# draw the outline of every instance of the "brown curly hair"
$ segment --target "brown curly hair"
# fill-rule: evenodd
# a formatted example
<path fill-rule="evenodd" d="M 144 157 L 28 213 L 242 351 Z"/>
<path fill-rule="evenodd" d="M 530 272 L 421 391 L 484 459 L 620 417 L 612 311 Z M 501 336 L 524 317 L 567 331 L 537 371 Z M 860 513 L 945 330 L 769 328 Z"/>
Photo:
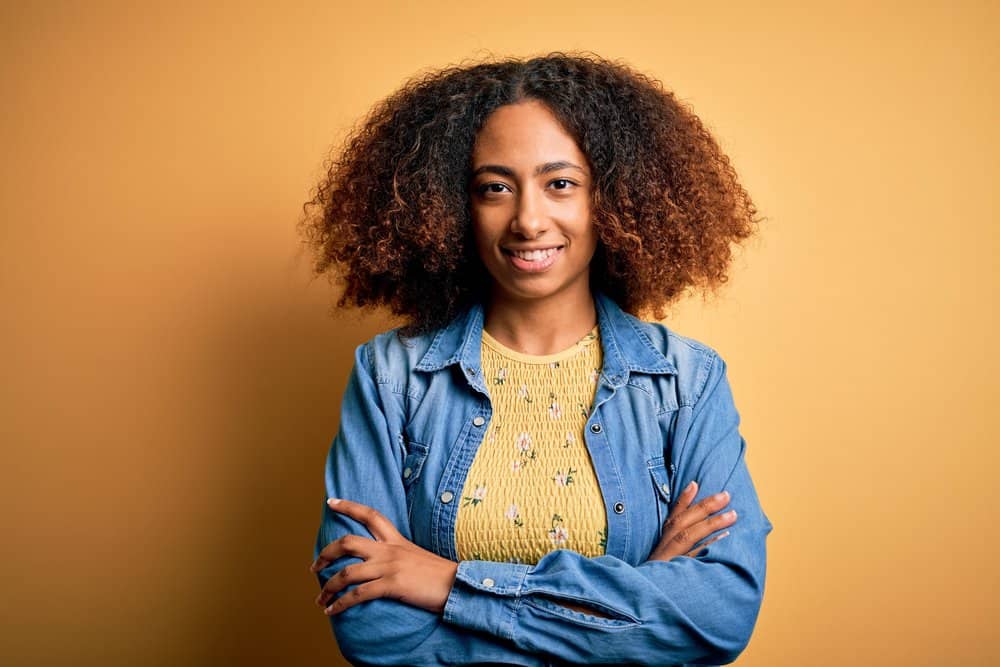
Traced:
<path fill-rule="evenodd" d="M 692 286 L 710 293 L 726 282 L 732 244 L 752 236 L 759 221 L 754 206 L 726 156 L 698 117 L 655 79 L 593 54 L 554 53 L 529 59 L 506 59 L 445 68 L 413 79 L 376 106 L 325 164 L 326 173 L 305 208 L 298 228 L 315 255 L 315 274 L 327 273 L 344 283 L 338 306 L 383 307 L 407 319 L 407 333 L 425 332 L 443 325 L 464 308 L 488 295 L 489 280 L 473 245 L 469 204 L 470 162 L 476 134 L 497 107 L 532 98 L 547 105 L 586 155 L 593 177 L 593 218 L 600 242 L 591 266 L 591 286 L 608 294 L 626 311 L 663 317 L 666 308 Z"/>

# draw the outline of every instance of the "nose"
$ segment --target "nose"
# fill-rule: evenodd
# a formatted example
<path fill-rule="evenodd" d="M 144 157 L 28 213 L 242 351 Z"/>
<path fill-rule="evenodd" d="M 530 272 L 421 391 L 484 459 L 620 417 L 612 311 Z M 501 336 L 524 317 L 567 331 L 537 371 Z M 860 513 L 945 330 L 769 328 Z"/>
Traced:
<path fill-rule="evenodd" d="M 534 239 L 540 237 L 547 229 L 548 225 L 545 214 L 544 205 L 540 195 L 527 189 L 519 193 L 515 216 L 511 221 L 510 232 L 527 239 Z"/>

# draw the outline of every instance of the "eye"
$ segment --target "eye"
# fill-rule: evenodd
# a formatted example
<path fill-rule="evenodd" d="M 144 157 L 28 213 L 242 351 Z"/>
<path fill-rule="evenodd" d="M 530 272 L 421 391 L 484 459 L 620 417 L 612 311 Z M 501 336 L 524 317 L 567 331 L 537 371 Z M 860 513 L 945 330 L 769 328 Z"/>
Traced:
<path fill-rule="evenodd" d="M 576 183 L 567 179 L 556 179 L 550 182 L 550 184 L 554 189 L 561 190 L 565 190 L 577 185 Z"/>
<path fill-rule="evenodd" d="M 498 182 L 491 182 L 480 185 L 476 189 L 477 193 L 481 195 L 486 195 L 501 194 L 509 189 L 505 184 Z"/>

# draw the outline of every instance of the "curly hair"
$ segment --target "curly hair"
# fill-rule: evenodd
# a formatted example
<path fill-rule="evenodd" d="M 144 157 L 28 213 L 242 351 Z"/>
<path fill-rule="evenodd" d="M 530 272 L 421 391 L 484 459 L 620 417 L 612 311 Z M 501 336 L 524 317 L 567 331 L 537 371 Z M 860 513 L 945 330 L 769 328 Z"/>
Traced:
<path fill-rule="evenodd" d="M 547 105 L 587 157 L 593 178 L 592 217 L 600 241 L 591 266 L 591 286 L 609 295 L 627 312 L 663 317 L 666 308 L 691 287 L 713 292 L 726 281 L 732 245 L 755 233 L 757 211 L 726 156 L 697 116 L 657 81 L 626 66 L 591 54 L 554 53 L 529 59 L 506 59 L 445 68 L 411 79 L 401 89 L 376 105 L 325 163 L 325 171 L 298 227 L 314 254 L 316 275 L 327 273 L 344 285 L 337 306 L 385 307 L 408 322 L 404 330 L 414 334 L 443 326 L 463 308 L 487 296 L 489 280 L 473 245 L 469 201 L 470 163 L 476 135 L 492 112 L 502 106 L 533 98 Z"/>

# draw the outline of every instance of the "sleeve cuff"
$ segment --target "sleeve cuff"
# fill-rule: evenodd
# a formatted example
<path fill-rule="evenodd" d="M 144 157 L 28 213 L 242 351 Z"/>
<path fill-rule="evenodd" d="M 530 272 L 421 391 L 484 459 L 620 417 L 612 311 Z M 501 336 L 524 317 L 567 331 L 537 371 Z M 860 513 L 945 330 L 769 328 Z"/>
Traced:
<path fill-rule="evenodd" d="M 460 562 L 453 585 L 443 611 L 443 621 L 465 628 L 486 632 L 508 640 L 513 639 L 513 620 L 520 602 L 520 597 L 529 566 L 524 564 L 502 563 L 472 560 Z"/>

